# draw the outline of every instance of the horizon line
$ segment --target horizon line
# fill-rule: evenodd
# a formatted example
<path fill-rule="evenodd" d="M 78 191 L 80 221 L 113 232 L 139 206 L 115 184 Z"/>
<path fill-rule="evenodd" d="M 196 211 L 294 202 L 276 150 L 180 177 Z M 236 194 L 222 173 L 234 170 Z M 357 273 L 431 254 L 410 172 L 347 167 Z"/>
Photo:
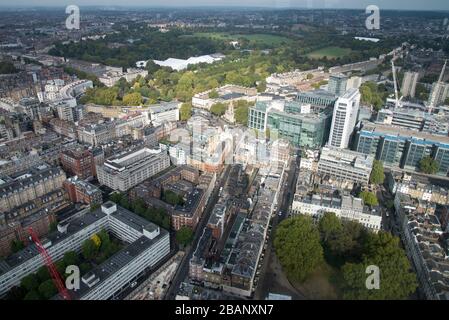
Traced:
<path fill-rule="evenodd" d="M 184 9 L 188 8 L 213 9 L 213 8 L 230 9 L 236 8 L 241 9 L 254 9 L 287 10 L 365 10 L 365 8 L 355 7 L 342 7 L 338 8 L 320 7 L 311 7 L 291 6 L 279 7 L 281 6 L 257 5 L 187 5 L 142 5 L 134 4 L 123 6 L 125 5 L 115 5 L 93 4 L 91 5 L 80 5 L 79 8 L 91 8 L 114 9 L 114 8 L 121 9 L 141 8 L 152 9 L 175 9 L 180 8 Z M 38 4 L 34 5 L 6 5 L 0 4 L 0 9 L 7 9 L 11 10 L 18 9 L 50 9 L 65 8 L 68 6 L 59 4 L 49 5 Z M 390 8 L 381 10 L 386 11 L 415 12 L 449 12 L 449 9 L 413 9 Z"/>

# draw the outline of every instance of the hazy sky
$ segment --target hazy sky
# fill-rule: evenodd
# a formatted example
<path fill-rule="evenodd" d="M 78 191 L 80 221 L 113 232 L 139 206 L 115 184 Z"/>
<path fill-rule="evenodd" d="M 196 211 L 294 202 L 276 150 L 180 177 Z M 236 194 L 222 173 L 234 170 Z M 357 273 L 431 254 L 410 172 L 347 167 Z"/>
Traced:
<path fill-rule="evenodd" d="M 365 8 L 371 4 L 377 5 L 381 9 L 423 10 L 449 10 L 449 0 L 186 0 L 89 0 L 13 0 L 0 0 L 0 6 L 6 7 L 15 6 L 63 6 L 73 4 L 81 6 L 90 5 L 97 5 L 132 6 L 168 6 L 172 7 L 181 6 L 245 6 L 249 7 L 253 6 L 282 8 L 294 7 L 303 8 Z"/>

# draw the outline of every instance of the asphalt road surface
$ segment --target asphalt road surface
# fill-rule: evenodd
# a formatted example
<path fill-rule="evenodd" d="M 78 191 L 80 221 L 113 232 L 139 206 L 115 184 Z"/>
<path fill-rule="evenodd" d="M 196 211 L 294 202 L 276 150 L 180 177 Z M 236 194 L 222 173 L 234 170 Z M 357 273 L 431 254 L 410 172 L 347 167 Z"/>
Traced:
<path fill-rule="evenodd" d="M 198 243 L 205 227 L 209 219 L 215 205 L 218 200 L 219 196 L 219 192 L 220 188 L 224 186 L 230 171 L 231 166 L 226 166 L 225 170 L 224 170 L 222 175 L 217 180 L 218 184 L 214 189 L 211 195 L 205 210 L 204 214 L 203 214 L 194 234 L 194 238 L 183 259 L 181 262 L 177 272 L 172 281 L 172 284 L 167 291 L 165 296 L 165 300 L 174 300 L 176 296 L 177 291 L 181 283 L 185 280 L 188 275 L 189 266 L 189 262 Z"/>

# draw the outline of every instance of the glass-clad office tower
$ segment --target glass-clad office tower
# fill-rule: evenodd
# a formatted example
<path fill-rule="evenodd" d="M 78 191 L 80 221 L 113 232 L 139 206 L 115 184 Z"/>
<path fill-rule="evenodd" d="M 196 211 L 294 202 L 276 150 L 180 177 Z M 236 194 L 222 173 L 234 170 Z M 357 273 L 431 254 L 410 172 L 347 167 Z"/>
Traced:
<path fill-rule="evenodd" d="M 306 105 L 296 101 L 282 101 L 271 101 L 257 102 L 255 106 L 249 109 L 248 123 L 248 127 L 263 132 L 269 131 L 271 137 L 275 136 L 286 139 L 297 147 L 318 148 L 324 145 L 328 138 L 331 123 L 332 109 L 328 108 L 318 112 L 313 112 L 310 104 Z"/>

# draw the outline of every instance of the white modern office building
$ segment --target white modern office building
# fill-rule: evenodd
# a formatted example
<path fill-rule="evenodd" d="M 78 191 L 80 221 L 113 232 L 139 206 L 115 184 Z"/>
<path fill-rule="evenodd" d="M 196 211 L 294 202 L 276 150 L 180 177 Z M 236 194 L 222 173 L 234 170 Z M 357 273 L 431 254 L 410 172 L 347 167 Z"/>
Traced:
<path fill-rule="evenodd" d="M 180 113 L 179 115 L 181 103 L 177 102 L 162 102 L 161 104 L 155 105 L 150 106 L 148 110 L 149 117 L 153 125 L 154 126 L 158 126 L 165 122 L 175 122 L 180 120 Z"/>
<path fill-rule="evenodd" d="M 356 124 L 359 108 L 361 96 L 358 89 L 352 89 L 349 90 L 336 101 L 333 114 L 329 140 L 328 145 L 339 148 L 347 148 L 349 144 L 350 138 Z"/>
<path fill-rule="evenodd" d="M 103 185 L 105 185 L 112 189 L 124 192 L 156 174 L 162 171 L 170 166 L 170 159 L 167 150 L 157 149 L 152 149 L 145 147 L 123 152 L 106 160 L 103 165 L 97 165 L 97 174 L 99 182 Z"/>
<path fill-rule="evenodd" d="M 349 150 L 330 147 L 323 147 L 321 153 L 318 163 L 318 173 L 321 177 L 328 176 L 336 180 L 343 180 L 355 183 L 368 184 L 374 160 L 374 156 L 361 153 Z"/>
<path fill-rule="evenodd" d="M 58 225 L 58 231 L 50 234 L 46 239 L 42 239 L 43 245 L 54 262 L 61 259 L 66 251 L 80 252 L 83 242 L 102 230 L 107 231 L 126 244 L 124 248 L 104 262 L 82 276 L 80 283 L 80 290 L 70 291 L 71 299 L 90 300 L 104 300 L 109 299 L 126 287 L 140 275 L 152 268 L 170 252 L 170 239 L 167 231 L 152 223 L 111 202 L 106 202 L 98 210 L 91 212 L 85 210 L 76 214 L 73 218 Z M 4 295 L 14 286 L 19 285 L 22 278 L 36 271 L 45 264 L 35 245 L 33 244 L 28 246 L 23 250 L 5 259 L 0 262 L 0 296 Z M 55 299 L 61 299 L 57 295 Z"/>

